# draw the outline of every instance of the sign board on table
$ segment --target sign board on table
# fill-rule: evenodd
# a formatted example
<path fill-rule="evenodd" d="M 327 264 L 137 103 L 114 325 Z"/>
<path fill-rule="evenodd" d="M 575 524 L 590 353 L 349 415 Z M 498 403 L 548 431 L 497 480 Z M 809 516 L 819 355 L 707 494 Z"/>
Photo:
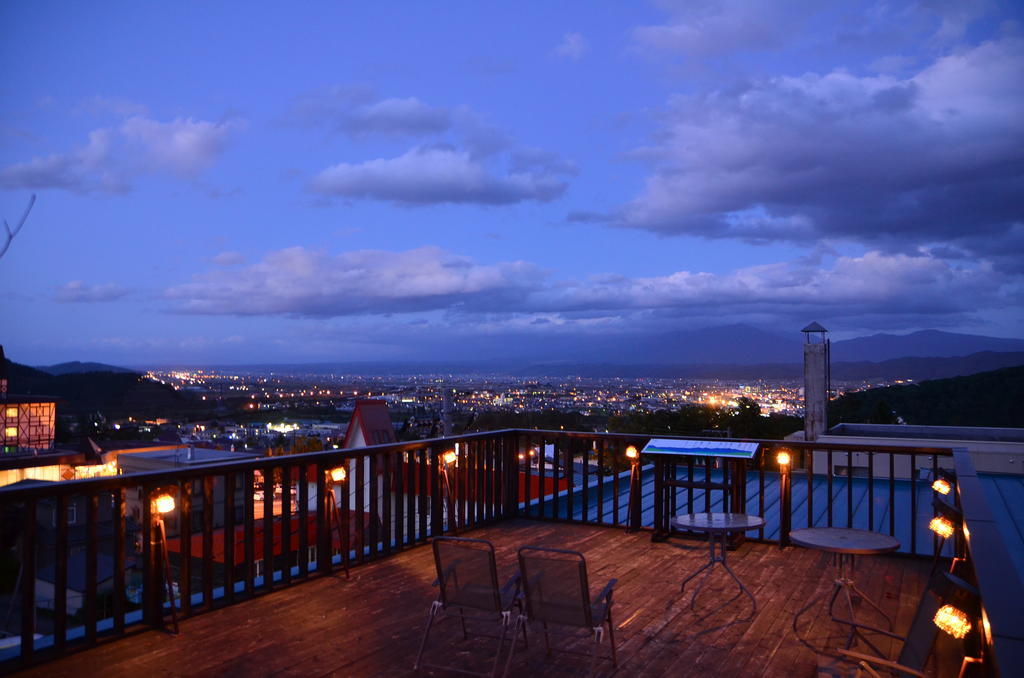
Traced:
<path fill-rule="evenodd" d="M 758 450 L 759 443 L 753 442 L 741 442 L 697 440 L 661 439 L 653 438 L 644 446 L 641 454 L 668 455 L 709 456 L 748 459 L 752 459 Z"/>

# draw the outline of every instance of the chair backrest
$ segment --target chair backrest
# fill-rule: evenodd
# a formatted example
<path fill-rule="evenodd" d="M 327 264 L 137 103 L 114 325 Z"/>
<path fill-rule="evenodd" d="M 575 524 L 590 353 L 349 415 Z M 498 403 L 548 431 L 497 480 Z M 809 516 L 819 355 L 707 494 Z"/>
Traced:
<path fill-rule="evenodd" d="M 924 592 L 897 660 L 899 664 L 918 670 L 923 670 L 932 651 L 939 629 L 934 622 L 935 614 L 942 605 L 947 602 L 969 610 L 977 604 L 978 591 L 964 580 L 946 572 L 940 572 L 933 576 L 928 586 Z"/>
<path fill-rule="evenodd" d="M 432 543 L 442 603 L 448 605 L 491 612 L 501 612 L 501 598 L 498 583 L 493 544 L 485 540 L 451 537 L 435 537 Z"/>
<path fill-rule="evenodd" d="M 518 552 L 521 575 L 526 599 L 527 613 L 530 620 L 582 627 L 594 627 L 585 560 L 582 554 L 574 551 L 528 546 L 523 546 Z"/>

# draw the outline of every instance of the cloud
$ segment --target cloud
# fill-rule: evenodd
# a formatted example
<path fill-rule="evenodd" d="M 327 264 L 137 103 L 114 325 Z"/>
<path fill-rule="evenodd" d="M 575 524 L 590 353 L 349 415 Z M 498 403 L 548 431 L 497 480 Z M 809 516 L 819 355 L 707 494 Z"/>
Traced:
<path fill-rule="evenodd" d="M 716 325 L 738 322 L 806 322 L 807 317 L 827 318 L 838 326 L 894 327 L 949 326 L 991 311 L 1019 307 L 1024 297 L 1019 277 L 1001 273 L 984 263 L 946 261 L 925 252 L 895 255 L 873 250 L 858 256 L 815 255 L 792 261 L 745 267 L 721 274 L 683 270 L 662 276 L 632 277 L 612 273 L 577 279 L 557 279 L 527 261 L 482 263 L 432 247 L 397 252 L 364 250 L 335 254 L 295 247 L 267 254 L 260 262 L 239 269 L 210 271 L 166 291 L 173 311 L 186 314 L 328 318 L 379 318 L 381 327 L 450 325 L 474 333 L 597 331 L 640 332 L 671 328 L 680 322 Z"/>
<path fill-rule="evenodd" d="M 589 49 L 588 43 L 581 33 L 566 33 L 559 44 L 554 48 L 554 53 L 558 56 L 576 61 L 583 57 Z"/>
<path fill-rule="evenodd" d="M 245 127 L 242 121 L 230 121 L 214 123 L 208 121 L 180 118 L 164 123 L 139 116 L 134 116 L 124 121 L 120 128 L 121 135 L 140 150 L 146 164 L 151 169 L 166 169 L 184 176 L 195 176 L 204 170 L 225 150 L 229 136 L 234 131 Z"/>
<path fill-rule="evenodd" d="M 633 43 L 642 51 L 654 54 L 670 53 L 704 61 L 729 58 L 739 53 L 771 53 L 793 46 L 820 50 L 823 45 L 866 52 L 944 47 L 963 38 L 972 23 L 991 12 L 993 5 L 983 0 L 944 0 L 940 2 L 885 3 L 821 3 L 808 0 L 659 0 L 657 4 L 669 15 L 664 23 L 635 27 L 632 32 Z"/>
<path fill-rule="evenodd" d="M 102 191 L 114 193 L 127 190 L 127 183 L 111 165 L 111 150 L 113 134 L 108 128 L 91 131 L 86 145 L 67 154 L 54 154 L 35 158 L 26 162 L 16 163 L 0 169 L 0 186 L 7 188 L 41 189 L 52 188 L 81 192 Z"/>
<path fill-rule="evenodd" d="M 114 283 L 91 285 L 79 280 L 73 280 L 58 288 L 54 297 L 56 301 L 64 303 L 91 303 L 110 302 L 118 300 L 129 294 L 129 290 Z"/>
<path fill-rule="evenodd" d="M 943 56 L 910 77 L 858 76 L 845 71 L 761 79 L 738 88 L 673 98 L 665 115 L 666 124 L 653 145 L 639 149 L 636 155 L 654 166 L 642 192 L 618 212 L 619 224 L 665 235 L 681 234 L 762 242 L 782 240 L 807 243 L 823 238 L 853 239 L 873 246 L 896 247 L 962 238 L 968 232 L 975 241 L 999 237 L 1024 220 L 1019 196 L 1024 194 L 1024 90 L 1018 86 L 1024 71 L 1024 40 L 1005 38 Z"/>
<path fill-rule="evenodd" d="M 482 265 L 431 246 L 402 252 L 363 250 L 334 255 L 301 247 L 293 247 L 269 253 L 259 262 L 239 270 L 210 272 L 197 277 L 193 282 L 170 288 L 166 295 L 175 310 L 182 313 L 243 316 L 270 315 L 329 317 L 417 312 L 492 304 L 515 303 L 542 275 L 538 268 L 523 262 L 508 262 L 492 265 Z"/>
<path fill-rule="evenodd" d="M 431 106 L 414 97 L 377 99 L 369 89 L 359 88 L 332 87 L 301 95 L 292 105 L 287 115 L 289 122 L 309 127 L 325 126 L 353 137 L 362 137 L 374 135 L 403 136 L 428 136 L 442 133 L 450 129 L 459 115 L 459 111 L 447 108 Z"/>
<path fill-rule="evenodd" d="M 165 123 L 141 116 L 131 116 L 116 127 L 100 128 L 90 132 L 86 145 L 70 152 L 38 157 L 26 162 L 16 163 L 0 169 L 0 186 L 8 188 L 61 189 L 83 193 L 96 192 L 118 193 L 129 190 L 134 176 L 166 172 L 187 179 L 196 178 L 225 151 L 230 135 L 244 127 L 244 121 L 234 120 L 217 123 L 181 117 Z"/>
<path fill-rule="evenodd" d="M 311 190 L 324 195 L 381 200 L 406 205 L 445 203 L 507 204 L 530 200 L 545 202 L 560 197 L 568 185 L 548 169 L 525 170 L 521 167 L 501 174 L 490 168 L 467 152 L 448 147 L 429 147 L 419 146 L 398 157 L 377 159 L 355 164 L 339 163 L 320 172 L 311 182 Z"/>
<path fill-rule="evenodd" d="M 887 254 L 873 250 L 857 257 L 837 257 L 829 267 L 811 259 L 746 267 L 724 274 L 683 271 L 664 276 L 645 278 L 602 276 L 547 290 L 544 295 L 553 310 L 623 310 L 666 309 L 679 313 L 719 313 L 724 318 L 739 319 L 754 312 L 783 317 L 813 314 L 842 318 L 876 315 L 950 315 L 1020 303 L 1022 291 L 1012 278 L 994 273 L 989 266 L 963 267 L 923 254 Z"/>
<path fill-rule="evenodd" d="M 641 26 L 633 29 L 633 39 L 641 47 L 652 50 L 680 52 L 699 55 L 720 54 L 737 51 L 762 50 L 777 48 L 791 41 L 800 32 L 794 29 L 793 23 L 801 23 L 801 14 L 796 5 L 809 3 L 779 2 L 750 2 L 743 0 L 730 0 L 718 2 L 665 2 L 661 3 L 671 16 L 669 24 Z"/>

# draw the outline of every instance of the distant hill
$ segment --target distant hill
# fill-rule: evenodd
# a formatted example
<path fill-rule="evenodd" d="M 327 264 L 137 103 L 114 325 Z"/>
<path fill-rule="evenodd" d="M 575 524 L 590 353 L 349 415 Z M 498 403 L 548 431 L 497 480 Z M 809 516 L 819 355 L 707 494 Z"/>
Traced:
<path fill-rule="evenodd" d="M 1020 404 L 1024 398 L 1024 365 L 953 378 L 925 381 L 917 384 L 892 386 L 845 394 L 829 404 L 829 423 L 901 423 L 920 425 L 1010 427 L 1024 427 L 1024 412 Z"/>
<path fill-rule="evenodd" d="M 832 363 L 866 361 L 876 362 L 905 357 L 947 357 L 964 356 L 982 352 L 1024 352 L 1024 339 L 1007 339 L 932 330 L 924 330 L 905 335 L 880 334 L 833 342 L 831 346 Z"/>
<path fill-rule="evenodd" d="M 158 382 L 152 381 L 130 371 L 112 372 L 108 371 L 73 373 L 55 375 L 7 360 L 6 365 L 10 394 L 58 396 L 63 400 L 58 404 L 58 414 L 80 414 L 100 412 L 109 417 L 134 416 L 153 416 L 192 411 L 202 407 L 195 398 Z"/>
<path fill-rule="evenodd" d="M 87 362 L 73 361 L 47 366 L 36 366 L 36 369 L 52 375 L 77 374 L 81 373 L 94 372 L 135 373 L 135 371 L 126 368 L 94 362 Z"/>

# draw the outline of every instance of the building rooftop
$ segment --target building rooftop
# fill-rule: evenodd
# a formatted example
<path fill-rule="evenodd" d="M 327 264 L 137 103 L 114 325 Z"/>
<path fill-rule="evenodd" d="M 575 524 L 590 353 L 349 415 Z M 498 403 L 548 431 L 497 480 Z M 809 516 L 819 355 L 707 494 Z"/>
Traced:
<path fill-rule="evenodd" d="M 967 427 L 959 426 L 903 425 L 867 424 L 841 423 L 830 428 L 828 434 L 834 436 L 848 436 L 938 440 L 990 442 L 1017 442 L 1024 443 L 1024 428 Z"/>

